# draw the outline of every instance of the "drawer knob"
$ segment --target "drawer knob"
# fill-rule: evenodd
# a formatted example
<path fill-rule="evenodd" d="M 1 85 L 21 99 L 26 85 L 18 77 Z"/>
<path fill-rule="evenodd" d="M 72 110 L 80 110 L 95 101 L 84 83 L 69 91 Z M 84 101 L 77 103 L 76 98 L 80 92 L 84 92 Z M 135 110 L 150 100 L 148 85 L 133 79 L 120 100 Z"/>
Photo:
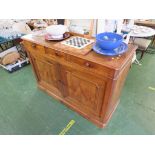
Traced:
<path fill-rule="evenodd" d="M 57 52 L 54 53 L 56 54 L 54 55 L 59 56 L 59 53 Z"/>
<path fill-rule="evenodd" d="M 87 67 L 91 67 L 91 64 L 88 62 L 86 62 L 85 65 Z"/>
<path fill-rule="evenodd" d="M 32 47 L 35 48 L 36 48 L 36 44 L 32 44 Z"/>

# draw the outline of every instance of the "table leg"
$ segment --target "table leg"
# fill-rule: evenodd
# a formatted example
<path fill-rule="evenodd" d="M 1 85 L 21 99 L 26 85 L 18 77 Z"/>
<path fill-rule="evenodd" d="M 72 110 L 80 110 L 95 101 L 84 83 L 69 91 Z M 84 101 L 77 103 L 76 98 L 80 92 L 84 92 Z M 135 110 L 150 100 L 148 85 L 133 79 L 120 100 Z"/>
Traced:
<path fill-rule="evenodd" d="M 152 39 L 151 43 L 149 47 L 150 48 L 146 50 L 146 53 L 153 54 L 155 54 L 155 34 Z"/>
<path fill-rule="evenodd" d="M 154 34 L 151 45 L 154 46 L 155 46 L 155 36 Z"/>

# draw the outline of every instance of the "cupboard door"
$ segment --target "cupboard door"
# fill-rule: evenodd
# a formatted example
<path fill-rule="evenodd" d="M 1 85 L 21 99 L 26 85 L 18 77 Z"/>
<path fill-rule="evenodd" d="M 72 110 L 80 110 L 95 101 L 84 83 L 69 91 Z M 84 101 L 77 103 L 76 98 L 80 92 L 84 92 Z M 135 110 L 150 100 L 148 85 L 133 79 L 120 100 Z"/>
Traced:
<path fill-rule="evenodd" d="M 38 79 L 38 82 L 42 84 L 43 84 L 49 88 L 54 89 L 60 90 L 61 88 L 60 89 L 59 79 L 59 75 L 58 71 L 59 67 L 57 63 L 51 60 L 46 60 L 46 59 L 42 57 L 43 58 L 35 57 L 31 56 L 31 60 L 33 64 L 36 71 L 36 75 Z"/>
<path fill-rule="evenodd" d="M 79 72 L 78 70 L 69 68 L 67 67 L 61 67 L 61 72 L 63 75 L 62 82 L 64 86 L 65 93 L 65 97 L 69 102 L 75 106 L 81 111 L 91 115 L 95 115 L 99 118 L 101 114 L 101 110 L 104 98 L 106 83 L 106 79 L 102 78 L 104 79 L 94 76 L 92 78 L 92 76 L 88 74 L 83 72 Z"/>

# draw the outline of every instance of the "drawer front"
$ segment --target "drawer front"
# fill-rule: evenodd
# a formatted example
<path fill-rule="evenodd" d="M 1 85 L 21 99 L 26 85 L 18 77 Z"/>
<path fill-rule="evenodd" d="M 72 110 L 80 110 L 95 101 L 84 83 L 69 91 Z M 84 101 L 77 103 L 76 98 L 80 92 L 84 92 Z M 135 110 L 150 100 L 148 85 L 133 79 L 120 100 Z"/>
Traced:
<path fill-rule="evenodd" d="M 93 62 L 88 61 L 80 58 L 78 58 L 74 56 L 70 56 L 69 59 L 69 61 L 78 65 L 80 65 L 80 66 L 85 68 L 92 72 L 102 75 L 104 75 L 106 77 L 113 78 L 114 74 L 114 71 L 110 69 L 100 65 Z"/>
<path fill-rule="evenodd" d="M 46 55 L 56 59 L 65 59 L 65 53 L 59 51 L 49 48 L 45 48 L 45 53 Z"/>
<path fill-rule="evenodd" d="M 45 55 L 45 51 L 44 46 L 38 45 L 38 44 L 26 41 L 24 41 L 24 45 L 25 45 L 27 50 L 34 53 L 43 55 L 44 53 Z"/>

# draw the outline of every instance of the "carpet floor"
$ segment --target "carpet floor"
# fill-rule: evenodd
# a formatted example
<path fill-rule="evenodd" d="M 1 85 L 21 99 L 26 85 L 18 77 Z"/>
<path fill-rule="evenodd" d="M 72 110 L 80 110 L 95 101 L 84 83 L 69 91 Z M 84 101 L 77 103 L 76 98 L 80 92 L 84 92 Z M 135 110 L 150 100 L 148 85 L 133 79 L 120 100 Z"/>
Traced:
<path fill-rule="evenodd" d="M 76 122 L 74 124 L 66 133 L 66 135 L 132 135 L 155 134 L 155 91 L 148 88 L 151 87 L 155 88 L 155 54 L 145 54 L 141 62 L 142 64 L 141 66 L 133 64 L 131 68 L 125 83 L 121 96 L 120 104 L 118 106 L 109 123 L 106 128 L 102 129 L 98 128 L 90 122 L 85 119 L 75 112 L 66 107 L 65 105 L 61 104 L 56 100 L 37 88 L 36 82 L 30 64 L 22 69 L 11 74 L 4 70 L 5 69 L 0 68 L 0 134 L 10 135 L 11 134 L 22 135 L 20 134 L 33 135 L 56 135 L 60 133 L 72 119 Z"/>

